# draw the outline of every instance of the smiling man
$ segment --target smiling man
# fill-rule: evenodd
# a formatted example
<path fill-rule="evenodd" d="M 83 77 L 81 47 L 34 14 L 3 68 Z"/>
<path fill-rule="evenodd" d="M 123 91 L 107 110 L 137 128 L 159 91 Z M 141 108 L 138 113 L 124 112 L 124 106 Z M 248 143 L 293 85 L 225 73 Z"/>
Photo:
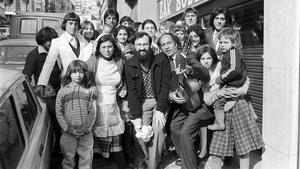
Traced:
<path fill-rule="evenodd" d="M 168 101 L 169 85 L 171 73 L 170 66 L 167 58 L 163 55 L 154 55 L 151 46 L 152 39 L 146 32 L 138 32 L 132 36 L 136 52 L 136 55 L 129 59 L 125 66 L 125 73 L 128 90 L 128 102 L 133 123 L 136 131 L 140 131 L 143 125 L 148 125 L 152 126 L 154 134 L 147 146 L 149 154 L 149 159 L 147 163 L 148 169 L 156 169 L 160 160 L 164 141 L 165 138 L 163 130 L 165 123 L 165 116 L 168 106 Z"/>
<path fill-rule="evenodd" d="M 197 101 L 189 97 L 181 97 L 177 91 L 180 85 L 185 91 L 188 91 L 189 87 L 187 83 L 184 83 L 189 79 L 196 79 L 197 81 L 206 82 L 209 80 L 209 74 L 206 68 L 205 68 L 190 55 L 186 57 L 188 62 L 192 69 L 192 73 L 188 74 L 186 79 L 180 82 L 180 75 L 177 75 L 176 70 L 180 68 L 181 60 L 181 51 L 177 50 L 177 46 L 176 37 L 170 33 L 166 33 L 161 36 L 158 44 L 162 51 L 168 56 L 171 67 L 172 72 L 172 77 L 169 84 L 170 86 L 169 98 L 170 102 L 170 110 L 168 113 L 168 121 L 171 117 L 170 132 L 171 138 L 175 146 L 176 152 L 179 157 L 179 159 L 174 163 L 181 166 L 182 169 L 197 169 L 197 153 L 195 145 L 199 132 L 201 126 L 203 128 L 201 120 L 206 120 L 212 116 L 202 100 L 203 95 L 201 90 L 194 91 L 196 97 L 198 93 L 199 100 L 198 98 L 197 102 L 199 105 L 195 107 L 189 106 L 192 101 Z"/>

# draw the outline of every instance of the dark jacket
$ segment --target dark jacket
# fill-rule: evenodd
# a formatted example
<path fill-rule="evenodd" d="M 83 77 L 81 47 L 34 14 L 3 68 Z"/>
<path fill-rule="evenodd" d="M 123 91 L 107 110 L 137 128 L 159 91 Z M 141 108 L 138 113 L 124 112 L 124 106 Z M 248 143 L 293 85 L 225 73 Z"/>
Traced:
<path fill-rule="evenodd" d="M 171 77 L 171 71 L 168 59 L 163 53 L 158 55 L 153 55 L 152 63 L 151 68 L 151 82 L 153 91 L 157 104 L 156 110 L 160 111 L 165 113 L 168 107 L 169 84 Z M 130 110 L 132 119 L 141 118 L 142 116 L 142 84 L 141 69 L 139 61 L 137 56 L 133 56 L 125 65 L 125 74 L 128 90 L 128 103 Z"/>
<path fill-rule="evenodd" d="M 204 32 L 207 43 L 213 48 L 214 48 L 216 52 L 218 56 L 221 56 L 222 54 L 222 50 L 221 52 L 220 46 L 217 51 L 216 50 L 216 46 L 214 44 L 213 40 L 213 36 L 214 30 L 212 29 L 206 29 Z M 242 49 L 242 45 L 241 40 L 240 38 L 239 41 L 237 43 L 236 48 L 241 50 Z"/>
<path fill-rule="evenodd" d="M 195 79 L 198 81 L 204 82 L 208 82 L 210 79 L 209 73 L 207 69 L 203 67 L 201 63 L 196 59 L 196 54 L 194 53 L 190 53 L 192 54 L 187 55 L 186 62 L 188 63 L 185 63 L 193 68 L 193 74 L 188 75 L 187 79 Z M 198 90 L 198 97 L 195 101 L 195 96 L 194 99 L 188 98 L 186 103 L 184 105 L 188 111 L 193 111 L 199 107 L 192 106 L 192 102 L 196 102 L 200 104 L 194 104 L 201 106 L 203 102 L 203 95 L 202 90 Z M 178 87 L 179 89 L 179 75 L 176 74 L 174 69 L 171 74 L 172 74 L 172 78 L 170 84 L 170 89 L 173 93 Z M 189 97 L 195 94 L 191 91 L 188 85 L 187 80 L 184 80 L 184 82 L 183 87 Z M 180 64 L 181 51 L 177 51 L 175 61 L 177 66 L 178 65 Z M 171 59 L 170 62 L 172 62 Z"/>
<path fill-rule="evenodd" d="M 36 48 L 29 52 L 26 58 L 26 62 L 23 70 L 23 74 L 27 75 L 30 80 L 31 80 L 31 76 L 34 75 L 34 80 L 36 85 L 45 62 L 47 55 L 47 53 L 43 53 L 39 54 L 38 49 L 38 47 L 36 47 Z M 61 80 L 60 76 L 61 70 L 60 70 L 58 65 L 57 62 L 56 62 L 51 74 L 49 82 L 49 83 L 57 92 L 60 88 L 61 84 Z"/>
<path fill-rule="evenodd" d="M 236 87 L 238 88 L 243 86 L 247 78 L 247 75 L 245 67 L 243 60 L 243 57 L 240 50 L 234 48 L 230 50 L 223 54 L 223 56 L 221 60 L 221 64 L 220 77 L 222 81 L 222 84 L 220 85 L 226 85 L 229 87 Z"/>

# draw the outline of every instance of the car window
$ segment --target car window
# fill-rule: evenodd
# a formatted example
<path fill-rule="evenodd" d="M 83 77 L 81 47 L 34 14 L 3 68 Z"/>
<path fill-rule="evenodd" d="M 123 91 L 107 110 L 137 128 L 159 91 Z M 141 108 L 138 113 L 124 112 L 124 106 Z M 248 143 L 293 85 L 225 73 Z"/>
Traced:
<path fill-rule="evenodd" d="M 34 36 L 37 32 L 37 24 L 38 22 L 36 18 L 24 18 L 20 20 L 20 31 L 19 29 L 20 34 L 34 34 Z"/>
<path fill-rule="evenodd" d="M 28 131 L 28 135 L 30 135 L 32 129 L 37 115 L 38 108 L 30 91 L 26 83 L 24 82 L 18 86 L 17 87 L 15 91 L 16 93 L 16 104 L 20 105 L 19 106 L 20 111 L 23 117 L 26 129 Z"/>
<path fill-rule="evenodd" d="M 12 97 L 9 97 L 0 107 L 0 168 L 7 169 L 15 169 L 17 166 L 20 159 L 25 148 L 25 142 L 20 125 L 20 124 L 16 117 L 17 117 L 16 109 L 14 107 L 13 101 Z"/>
<path fill-rule="evenodd" d="M 26 60 L 27 54 L 37 46 L 2 46 L 4 47 L 0 47 L 0 63 L 5 64 L 17 64 L 24 65 Z"/>

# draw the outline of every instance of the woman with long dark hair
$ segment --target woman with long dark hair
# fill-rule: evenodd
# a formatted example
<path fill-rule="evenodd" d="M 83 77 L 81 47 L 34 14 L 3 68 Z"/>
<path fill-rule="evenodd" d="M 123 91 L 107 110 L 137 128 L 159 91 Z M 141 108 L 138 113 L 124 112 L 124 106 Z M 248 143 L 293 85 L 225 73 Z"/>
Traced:
<path fill-rule="evenodd" d="M 123 98 L 126 94 L 126 88 L 123 81 L 123 72 L 124 60 L 121 56 L 121 53 L 115 43 L 114 39 L 109 35 L 103 35 L 99 40 L 96 47 L 96 52 L 90 58 L 87 62 L 89 71 L 91 72 L 91 79 L 95 82 L 98 93 L 97 96 L 97 117 L 95 122 L 94 131 L 94 152 L 98 153 L 107 158 L 111 156 L 115 159 L 118 164 L 120 168 L 127 168 L 124 156 L 122 151 L 121 136 L 124 131 L 124 123 L 120 115 L 119 100 L 118 98 Z"/>

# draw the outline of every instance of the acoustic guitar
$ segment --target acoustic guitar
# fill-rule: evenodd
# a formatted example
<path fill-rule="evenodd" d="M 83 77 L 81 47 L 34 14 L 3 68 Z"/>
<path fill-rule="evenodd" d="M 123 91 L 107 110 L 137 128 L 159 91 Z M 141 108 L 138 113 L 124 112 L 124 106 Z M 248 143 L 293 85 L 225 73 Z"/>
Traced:
<path fill-rule="evenodd" d="M 176 90 L 178 95 L 181 97 L 184 97 L 187 101 L 185 104 L 186 109 L 190 111 L 192 111 L 199 107 L 201 105 L 201 101 L 198 92 L 200 89 L 200 87 L 199 80 L 194 78 L 190 78 L 185 74 L 184 73 L 178 75 L 179 83 L 179 88 Z M 191 47 L 192 42 L 190 38 L 188 38 L 185 42 L 183 46 L 183 49 L 180 55 L 179 62 L 178 66 L 180 66 L 180 70 L 182 70 L 186 69 L 187 62 L 187 58 L 189 54 L 190 50 L 190 45 Z"/>

